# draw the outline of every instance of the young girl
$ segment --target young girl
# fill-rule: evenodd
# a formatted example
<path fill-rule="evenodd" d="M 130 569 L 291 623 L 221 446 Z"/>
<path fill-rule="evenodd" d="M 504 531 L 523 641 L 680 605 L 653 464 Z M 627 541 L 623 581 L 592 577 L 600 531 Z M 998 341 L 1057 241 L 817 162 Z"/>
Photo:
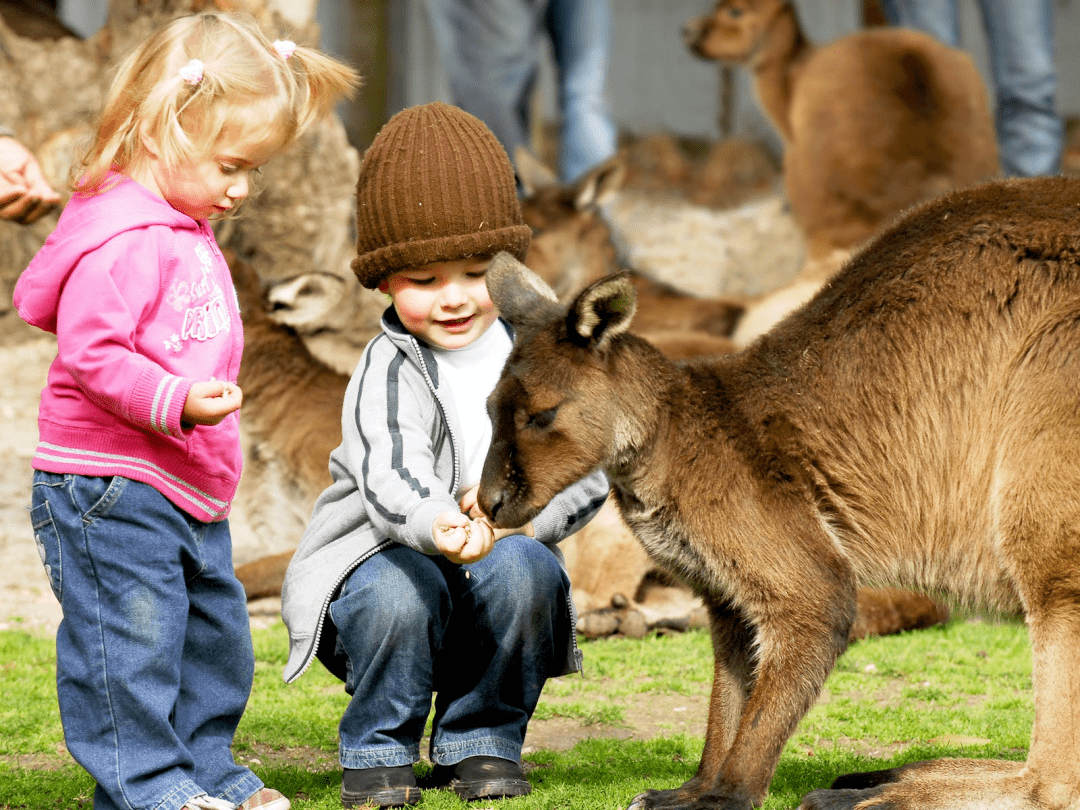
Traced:
<path fill-rule="evenodd" d="M 58 226 L 17 282 L 14 301 L 22 319 L 57 335 L 57 354 L 41 399 L 31 514 L 36 542 L 64 616 L 57 634 L 57 689 L 67 748 L 96 780 L 95 808 L 174 810 L 288 809 L 290 801 L 233 761 L 230 746 L 252 685 L 254 661 L 244 594 L 233 573 L 227 515 L 242 467 L 237 413 L 243 397 L 235 383 L 242 352 L 242 326 L 229 272 L 207 220 L 232 214 L 248 194 L 252 172 L 298 137 L 360 81 L 351 69 L 309 48 L 267 39 L 249 17 L 207 12 L 172 21 L 123 61 L 105 103 L 97 133 Z"/>

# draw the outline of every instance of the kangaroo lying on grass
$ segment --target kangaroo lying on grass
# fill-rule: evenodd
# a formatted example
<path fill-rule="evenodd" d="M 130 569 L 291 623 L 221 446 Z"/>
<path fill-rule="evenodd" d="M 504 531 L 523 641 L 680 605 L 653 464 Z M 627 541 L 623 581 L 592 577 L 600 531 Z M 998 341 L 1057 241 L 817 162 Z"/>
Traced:
<path fill-rule="evenodd" d="M 790 0 L 721 0 L 709 14 L 686 22 L 683 39 L 691 52 L 703 58 L 747 66 L 752 73 L 757 100 L 783 139 L 783 181 L 794 219 L 806 237 L 808 261 L 801 277 L 750 309 L 733 338 L 743 346 L 807 299 L 837 270 L 848 253 L 913 204 L 950 190 L 988 179 L 999 172 L 996 138 L 986 89 L 971 57 L 920 32 L 897 28 L 870 28 L 819 46 L 806 38 Z"/>
<path fill-rule="evenodd" d="M 611 230 L 600 211 L 622 187 L 627 171 L 627 156 L 622 152 L 598 165 L 572 183 L 560 184 L 554 173 L 523 148 L 516 156 L 515 167 L 526 191 L 522 204 L 523 217 L 534 233 L 526 264 L 552 287 L 560 298 L 567 298 L 595 280 L 622 270 L 628 270 L 640 304 L 637 325 L 639 331 L 664 335 L 672 344 L 681 343 L 687 345 L 680 353 L 691 351 L 690 343 L 714 351 L 730 351 L 734 346 L 727 340 L 745 309 L 746 301 L 743 297 L 707 298 L 698 297 L 621 264 Z"/>
<path fill-rule="evenodd" d="M 566 306 L 541 292 L 542 283 L 506 255 L 497 258 L 487 276 L 494 303 L 516 327 L 515 347 L 488 405 L 495 431 L 480 485 L 479 505 L 497 526 L 525 525 L 560 489 L 598 467 L 607 471 L 622 515 L 651 556 L 694 587 L 708 609 L 716 664 L 705 747 L 697 774 L 679 789 L 643 793 L 632 808 L 746 808 L 761 804 L 783 748 L 848 642 L 859 581 L 936 590 L 1024 613 L 1033 646 L 1035 721 L 1027 763 L 946 759 L 845 777 L 803 799 L 803 810 L 879 807 L 895 810 L 1026 810 L 1075 807 L 1080 800 L 1080 338 L 1080 179 L 1044 178 L 993 183 L 958 191 L 919 206 L 862 249 L 817 296 L 744 351 L 723 358 L 675 363 L 629 331 L 635 295 L 626 278 L 601 279 Z"/>

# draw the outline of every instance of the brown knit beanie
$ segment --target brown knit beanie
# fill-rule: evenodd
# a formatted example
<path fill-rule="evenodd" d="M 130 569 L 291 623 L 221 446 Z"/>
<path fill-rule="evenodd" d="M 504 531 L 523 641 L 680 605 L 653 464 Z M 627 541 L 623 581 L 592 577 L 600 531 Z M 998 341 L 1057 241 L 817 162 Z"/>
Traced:
<path fill-rule="evenodd" d="M 507 251 L 523 262 L 529 246 L 532 231 L 523 220 L 517 196 L 514 170 L 501 144 L 480 120 L 458 108 L 439 102 L 403 109 L 384 125 L 364 155 L 357 185 L 357 255 L 351 266 L 363 286 L 374 289 L 393 272 L 427 264 Z"/>

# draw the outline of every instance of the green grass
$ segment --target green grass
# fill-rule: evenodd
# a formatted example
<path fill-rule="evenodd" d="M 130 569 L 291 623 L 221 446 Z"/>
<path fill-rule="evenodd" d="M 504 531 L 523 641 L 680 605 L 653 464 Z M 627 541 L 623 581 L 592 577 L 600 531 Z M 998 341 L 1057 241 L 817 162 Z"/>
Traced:
<path fill-rule="evenodd" d="M 858 642 L 838 662 L 817 705 L 808 713 L 785 748 L 764 808 L 795 808 L 803 794 L 846 772 L 889 767 L 920 759 L 952 755 L 1024 759 L 1032 720 L 1030 652 L 1025 631 L 1018 623 L 957 620 L 944 627 Z M 564 751 L 540 750 L 527 755 L 534 793 L 499 804 L 510 810 L 569 808 L 596 810 L 626 807 L 635 794 L 648 788 L 676 787 L 692 775 L 701 752 L 703 724 L 691 734 L 661 734 L 644 741 L 617 740 L 604 735 L 631 727 L 642 709 L 672 696 L 705 701 L 711 677 L 711 653 L 707 633 L 692 633 L 585 643 L 585 677 L 571 676 L 549 682 L 533 722 L 565 717 L 584 726 L 591 737 Z M 337 810 L 340 779 L 336 758 L 336 727 L 347 700 L 340 683 L 316 664 L 296 683 L 285 686 L 280 677 L 286 654 L 285 631 L 280 625 L 254 633 L 257 662 L 254 693 L 236 738 L 235 754 L 267 782 L 293 798 L 297 810 Z M 65 753 L 55 697 L 53 641 L 23 632 L 0 632 L 0 806 L 33 809 L 92 806 L 92 781 Z M 426 810 L 461 810 L 464 804 L 448 792 L 425 793 L 420 807 Z"/>

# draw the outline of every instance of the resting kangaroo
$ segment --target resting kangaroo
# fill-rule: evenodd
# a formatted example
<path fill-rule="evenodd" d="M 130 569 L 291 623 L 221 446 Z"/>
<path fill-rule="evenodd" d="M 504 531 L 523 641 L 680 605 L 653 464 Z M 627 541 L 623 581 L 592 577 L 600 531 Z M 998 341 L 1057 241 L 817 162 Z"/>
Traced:
<path fill-rule="evenodd" d="M 804 271 L 789 284 L 749 308 L 733 337 L 738 345 L 745 345 L 807 299 L 834 273 L 850 252 L 910 206 L 944 192 L 988 179 L 998 172 L 998 152 L 987 92 L 973 61 L 965 52 L 949 47 L 921 32 L 896 28 L 873 28 L 855 32 L 829 43 L 817 44 L 806 39 L 791 0 L 720 0 L 709 14 L 687 21 L 682 35 L 689 50 L 702 58 L 743 65 L 751 71 L 757 100 L 783 139 L 783 182 L 794 219 L 806 238 L 808 260 Z"/>
<path fill-rule="evenodd" d="M 908 206 L 942 192 L 987 179 L 998 171 L 996 140 L 987 92 L 971 57 L 918 31 L 895 28 L 867 28 L 820 46 L 806 39 L 791 0 L 720 0 L 710 14 L 687 21 L 683 36 L 690 51 L 703 58 L 746 65 L 751 71 L 757 99 L 784 141 L 783 169 L 785 186 L 795 218 L 806 234 L 811 258 L 825 257 L 835 249 L 849 249 L 866 239 Z"/>
<path fill-rule="evenodd" d="M 1035 720 L 1027 763 L 946 759 L 845 778 L 804 798 L 805 810 L 876 807 L 898 810 L 1025 810 L 1074 807 L 1080 800 L 1080 330 L 1080 179 L 1043 178 L 993 183 L 957 191 L 915 208 L 860 251 L 815 298 L 745 350 L 722 358 L 673 362 L 628 330 L 634 311 L 634 291 L 624 278 L 598 280 L 566 307 L 540 292 L 541 283 L 504 255 L 489 270 L 488 284 L 497 307 L 516 327 L 516 345 L 488 405 L 495 432 L 480 483 L 480 506 L 498 526 L 522 526 L 561 488 L 599 466 L 608 472 L 622 515 L 651 555 L 694 587 L 710 611 L 715 668 L 705 749 L 696 775 L 679 789 L 643 793 L 633 808 L 747 808 L 761 803 L 784 746 L 846 646 L 859 582 L 894 583 L 1023 611 L 1033 647 Z"/>

